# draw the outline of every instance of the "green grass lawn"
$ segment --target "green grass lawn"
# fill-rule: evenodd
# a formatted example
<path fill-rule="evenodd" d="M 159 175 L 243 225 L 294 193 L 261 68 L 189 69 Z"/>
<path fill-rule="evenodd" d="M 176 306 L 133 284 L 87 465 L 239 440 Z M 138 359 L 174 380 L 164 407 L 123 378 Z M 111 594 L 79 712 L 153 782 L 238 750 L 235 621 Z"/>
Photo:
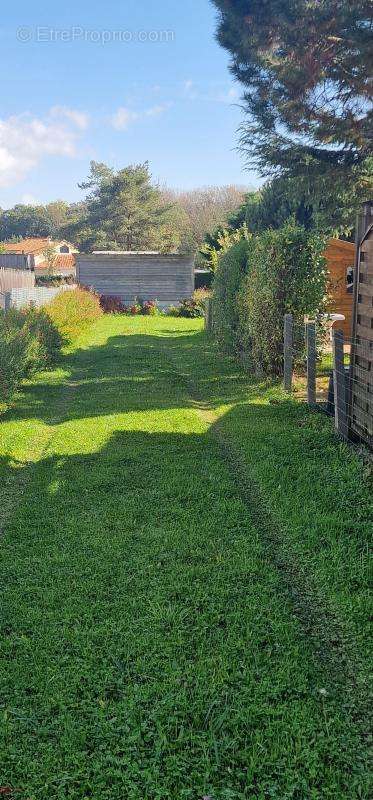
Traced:
<path fill-rule="evenodd" d="M 368 667 L 368 538 L 373 522 L 370 478 L 351 450 L 336 440 L 329 420 L 284 397 L 278 387 L 252 381 L 231 359 L 220 357 L 197 319 L 104 317 L 79 339 L 54 371 L 38 375 L 27 384 L 0 421 L 1 635 L 1 694 L 0 787 L 11 787 L 19 800 L 162 800 L 239 800 L 360 800 L 369 796 L 367 683 Z"/>

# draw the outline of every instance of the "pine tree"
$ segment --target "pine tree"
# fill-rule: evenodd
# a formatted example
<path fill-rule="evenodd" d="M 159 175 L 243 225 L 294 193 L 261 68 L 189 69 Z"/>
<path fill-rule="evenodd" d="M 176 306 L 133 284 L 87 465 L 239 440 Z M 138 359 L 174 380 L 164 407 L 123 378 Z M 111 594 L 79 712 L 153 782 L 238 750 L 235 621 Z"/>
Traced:
<path fill-rule="evenodd" d="M 170 233 L 170 206 L 164 203 L 159 189 L 151 183 L 148 163 L 129 166 L 116 172 L 103 163 L 91 162 L 91 171 L 86 181 L 80 184 L 80 188 L 89 190 L 85 203 L 85 213 L 69 230 L 73 240 L 78 242 L 82 250 L 100 249 L 117 250 L 161 249 L 172 250 L 176 246 Z"/>
<path fill-rule="evenodd" d="M 372 0 L 212 0 L 219 11 L 218 40 L 232 55 L 231 68 L 234 75 L 245 87 L 243 99 L 248 118 L 242 129 L 241 143 L 250 163 L 255 165 L 263 175 L 277 173 L 314 178 L 327 175 L 331 181 L 358 180 L 369 194 L 372 173 L 372 129 L 373 125 L 372 102 Z"/>

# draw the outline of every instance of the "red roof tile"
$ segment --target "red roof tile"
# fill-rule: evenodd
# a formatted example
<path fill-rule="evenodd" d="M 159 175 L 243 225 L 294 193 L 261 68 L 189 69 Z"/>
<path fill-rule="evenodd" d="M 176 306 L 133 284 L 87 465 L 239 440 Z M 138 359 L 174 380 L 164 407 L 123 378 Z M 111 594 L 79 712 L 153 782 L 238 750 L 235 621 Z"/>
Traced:
<path fill-rule="evenodd" d="M 35 273 L 42 272 L 46 272 L 50 269 L 51 273 L 66 273 L 70 274 L 75 272 L 75 254 L 57 254 L 52 266 L 46 261 L 40 263 L 35 266 Z"/>

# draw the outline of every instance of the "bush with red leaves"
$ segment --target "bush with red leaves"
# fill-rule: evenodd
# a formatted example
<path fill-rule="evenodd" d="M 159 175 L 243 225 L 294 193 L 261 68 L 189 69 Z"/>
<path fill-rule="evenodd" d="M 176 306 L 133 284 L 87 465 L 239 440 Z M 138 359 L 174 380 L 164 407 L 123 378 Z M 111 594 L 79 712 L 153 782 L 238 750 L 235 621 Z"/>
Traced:
<path fill-rule="evenodd" d="M 108 296 L 100 295 L 100 305 L 104 313 L 111 314 L 121 314 L 127 312 L 127 308 L 123 303 L 120 297 L 114 296 Z"/>

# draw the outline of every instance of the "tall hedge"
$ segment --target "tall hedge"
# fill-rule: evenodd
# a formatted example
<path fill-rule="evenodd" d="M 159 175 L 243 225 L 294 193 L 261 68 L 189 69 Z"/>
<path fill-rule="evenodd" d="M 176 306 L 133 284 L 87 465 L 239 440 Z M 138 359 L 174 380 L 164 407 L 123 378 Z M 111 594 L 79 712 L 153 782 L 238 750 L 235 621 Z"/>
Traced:
<path fill-rule="evenodd" d="M 315 316 L 321 312 L 325 305 L 327 276 L 325 259 L 323 255 L 326 244 L 325 240 L 317 234 L 308 232 L 301 226 L 296 225 L 294 221 L 289 221 L 279 230 L 268 230 L 253 238 L 250 256 L 249 272 L 243 279 L 236 297 L 238 321 L 238 339 L 242 348 L 250 355 L 254 367 L 262 369 L 266 374 L 280 375 L 283 367 L 283 330 L 284 314 L 293 313 L 295 336 L 294 342 L 295 358 L 301 354 L 304 342 L 303 323 L 305 315 Z"/>
<path fill-rule="evenodd" d="M 244 238 L 233 245 L 220 257 L 214 279 L 213 286 L 214 318 L 214 331 L 220 347 L 227 352 L 235 352 L 239 344 L 238 339 L 239 316 L 238 311 L 237 298 L 243 277 L 247 273 L 250 244 L 250 240 Z"/>

